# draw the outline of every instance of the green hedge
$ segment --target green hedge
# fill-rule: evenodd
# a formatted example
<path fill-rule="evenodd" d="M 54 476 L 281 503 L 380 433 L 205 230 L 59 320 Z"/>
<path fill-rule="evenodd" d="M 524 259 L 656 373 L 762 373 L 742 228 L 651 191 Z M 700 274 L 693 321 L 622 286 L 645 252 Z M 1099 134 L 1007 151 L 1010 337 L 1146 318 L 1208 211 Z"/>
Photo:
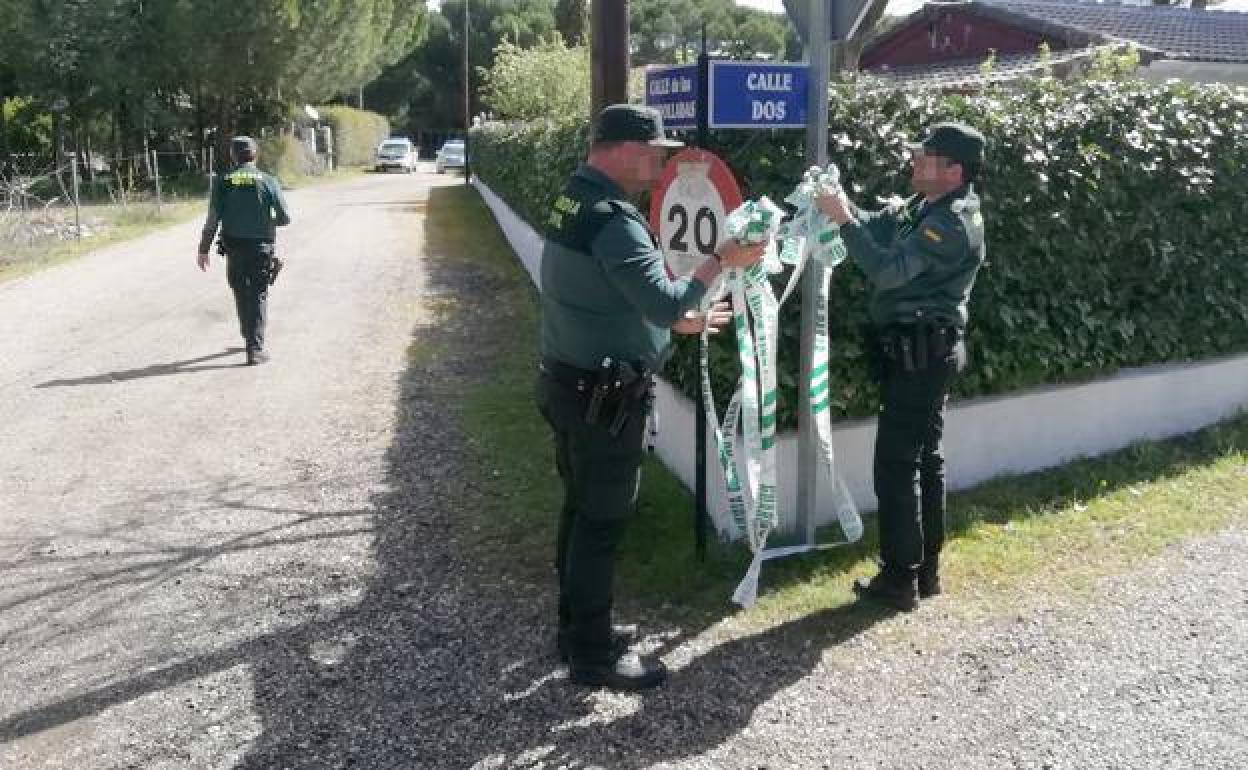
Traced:
<path fill-rule="evenodd" d="M 317 107 L 323 119 L 329 123 L 333 133 L 335 160 L 336 166 L 371 166 L 374 162 L 376 149 L 379 143 L 390 136 L 390 125 L 386 118 L 378 114 L 342 106 Z"/>
<path fill-rule="evenodd" d="M 909 190 L 903 143 L 936 119 L 959 118 L 979 126 L 990 139 L 990 171 L 981 185 L 990 255 L 973 294 L 970 333 L 972 366 L 956 385 L 956 396 L 999 394 L 1031 386 L 1087 380 L 1130 366 L 1199 359 L 1248 351 L 1248 95 L 1248 90 L 1221 86 L 1101 81 L 1070 83 L 1037 80 L 1017 90 L 966 96 L 840 91 L 830 109 L 830 155 L 843 169 L 857 201 L 868 206 L 879 196 Z M 536 223 L 586 149 L 586 127 L 579 124 L 537 124 L 483 129 L 473 133 L 474 171 L 531 223 Z M 848 265 L 835 275 L 831 303 L 834 404 L 840 416 L 866 416 L 873 412 L 875 395 L 867 377 L 857 329 L 865 320 L 864 279 Z M 710 147 L 730 162 L 747 196 L 784 197 L 803 169 L 804 132 L 714 132 Z M 794 426 L 799 308 L 793 299 L 782 312 L 780 422 Z M 696 344 L 680 339 L 666 375 L 692 395 Z M 717 393 L 723 397 L 735 376 L 730 335 L 721 335 L 712 352 L 718 363 Z"/>
<path fill-rule="evenodd" d="M 294 135 L 285 134 L 260 140 L 260 150 L 257 164 L 264 170 L 276 176 L 285 183 L 308 174 L 310 170 L 307 153 L 302 143 Z"/>

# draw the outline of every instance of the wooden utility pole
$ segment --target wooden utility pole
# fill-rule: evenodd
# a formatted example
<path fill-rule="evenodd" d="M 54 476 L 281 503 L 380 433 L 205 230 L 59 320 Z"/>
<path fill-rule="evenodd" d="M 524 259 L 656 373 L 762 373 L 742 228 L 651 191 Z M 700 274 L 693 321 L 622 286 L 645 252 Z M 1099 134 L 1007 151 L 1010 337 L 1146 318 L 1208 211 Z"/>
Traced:
<path fill-rule="evenodd" d="M 628 102 L 628 82 L 630 65 L 629 10 L 628 0 L 593 0 L 591 18 L 592 116 L 596 116 L 607 105 Z"/>

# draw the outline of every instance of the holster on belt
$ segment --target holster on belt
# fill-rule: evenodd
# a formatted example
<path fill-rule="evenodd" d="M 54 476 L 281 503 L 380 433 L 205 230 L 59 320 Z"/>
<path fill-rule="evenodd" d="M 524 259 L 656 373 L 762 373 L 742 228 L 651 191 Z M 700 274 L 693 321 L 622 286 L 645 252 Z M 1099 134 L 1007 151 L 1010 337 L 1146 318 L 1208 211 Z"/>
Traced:
<path fill-rule="evenodd" d="M 596 370 L 586 370 L 551 359 L 543 359 L 539 368 L 547 376 L 576 393 L 578 398 L 585 400 L 584 420 L 591 425 L 605 424 L 611 436 L 618 436 L 632 415 L 644 415 L 651 399 L 653 380 L 651 372 L 642 366 L 614 360 L 608 357 L 603 359 Z"/>
<path fill-rule="evenodd" d="M 596 424 L 605 417 L 610 419 L 606 431 L 614 436 L 618 436 L 631 416 L 643 412 L 645 399 L 650 391 L 650 373 L 627 362 L 604 358 L 598 369 L 588 407 L 585 411 L 585 422 Z"/>
<path fill-rule="evenodd" d="M 884 327 L 877 331 L 878 350 L 883 357 L 886 367 L 907 373 L 925 370 L 933 364 L 944 360 L 954 349 L 960 339 L 960 331 L 956 326 L 935 324 L 925 321 L 911 324 L 897 324 Z"/>
<path fill-rule="evenodd" d="M 593 384 L 585 414 L 585 421 L 590 424 L 598 424 L 606 420 L 608 432 L 613 436 L 617 436 L 632 415 L 642 413 L 651 385 L 649 373 L 626 362 L 617 361 L 608 357 L 603 359 L 599 367 L 593 374 Z"/>

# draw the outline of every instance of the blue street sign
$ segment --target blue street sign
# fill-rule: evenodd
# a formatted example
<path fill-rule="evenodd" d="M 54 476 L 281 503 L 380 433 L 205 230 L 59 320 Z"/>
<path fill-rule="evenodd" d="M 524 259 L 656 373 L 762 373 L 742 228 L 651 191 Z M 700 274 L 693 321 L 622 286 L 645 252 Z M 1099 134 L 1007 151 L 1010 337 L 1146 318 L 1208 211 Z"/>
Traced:
<path fill-rule="evenodd" d="M 697 65 L 680 66 L 646 69 L 646 90 L 645 103 L 658 109 L 662 116 L 665 128 L 697 128 L 697 114 L 698 70 Z"/>
<path fill-rule="evenodd" d="M 711 60 L 709 64 L 709 124 L 711 128 L 805 128 L 807 123 L 807 95 L 808 73 L 807 65 L 798 63 L 773 63 Z"/>

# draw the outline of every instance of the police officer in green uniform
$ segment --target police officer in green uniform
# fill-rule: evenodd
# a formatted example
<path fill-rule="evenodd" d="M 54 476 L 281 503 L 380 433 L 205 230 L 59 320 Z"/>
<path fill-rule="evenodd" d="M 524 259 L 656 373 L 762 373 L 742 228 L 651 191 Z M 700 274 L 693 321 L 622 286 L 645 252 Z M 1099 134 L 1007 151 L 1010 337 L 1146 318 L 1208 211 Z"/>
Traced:
<path fill-rule="evenodd" d="M 553 430 L 557 465 L 566 492 L 557 535 L 555 563 L 559 580 L 558 646 L 575 683 L 636 691 L 661 684 L 667 674 L 661 662 L 628 651 L 628 635 L 611 623 L 615 553 L 636 503 L 652 380 L 669 344 L 671 332 L 698 334 L 706 324 L 716 328 L 732 319 L 727 304 L 718 304 L 706 318 L 695 311 L 723 267 L 745 267 L 760 260 L 763 247 L 726 243 L 687 279 L 669 279 L 660 247 L 647 222 L 629 198 L 650 189 L 659 178 L 669 149 L 682 143 L 665 138 L 660 114 L 650 107 L 615 105 L 605 108 L 596 121 L 587 161 L 576 170 L 548 213 L 541 269 L 541 359 L 537 393 L 538 407 Z"/>
<path fill-rule="evenodd" d="M 280 184 L 276 178 L 258 169 L 255 164 L 258 154 L 257 143 L 251 137 L 239 136 L 231 141 L 231 153 L 235 166 L 223 176 L 214 179 L 208 215 L 202 231 L 197 258 L 200 269 L 206 270 L 210 260 L 209 249 L 220 225 L 222 253 L 226 254 L 228 283 L 233 291 L 248 365 L 266 363 L 265 334 L 268 289 L 281 265 L 275 254 L 276 227 L 290 224 L 290 217 Z"/>
<path fill-rule="evenodd" d="M 968 302 L 978 270 L 985 259 L 984 224 L 973 182 L 983 165 L 985 140 L 978 130 L 959 122 L 933 125 L 923 143 L 913 146 L 912 186 L 916 194 L 903 205 L 870 212 L 854 207 L 842 193 L 820 197 L 819 207 L 839 225 L 851 259 L 863 270 L 871 285 L 869 311 L 881 393 L 874 461 L 874 484 L 879 503 L 880 572 L 870 580 L 855 584 L 857 595 L 903 610 L 913 610 L 920 599 L 940 594 L 939 557 L 945 535 L 945 481 L 942 443 L 945 407 L 952 382 L 966 364 L 965 334 Z"/>

